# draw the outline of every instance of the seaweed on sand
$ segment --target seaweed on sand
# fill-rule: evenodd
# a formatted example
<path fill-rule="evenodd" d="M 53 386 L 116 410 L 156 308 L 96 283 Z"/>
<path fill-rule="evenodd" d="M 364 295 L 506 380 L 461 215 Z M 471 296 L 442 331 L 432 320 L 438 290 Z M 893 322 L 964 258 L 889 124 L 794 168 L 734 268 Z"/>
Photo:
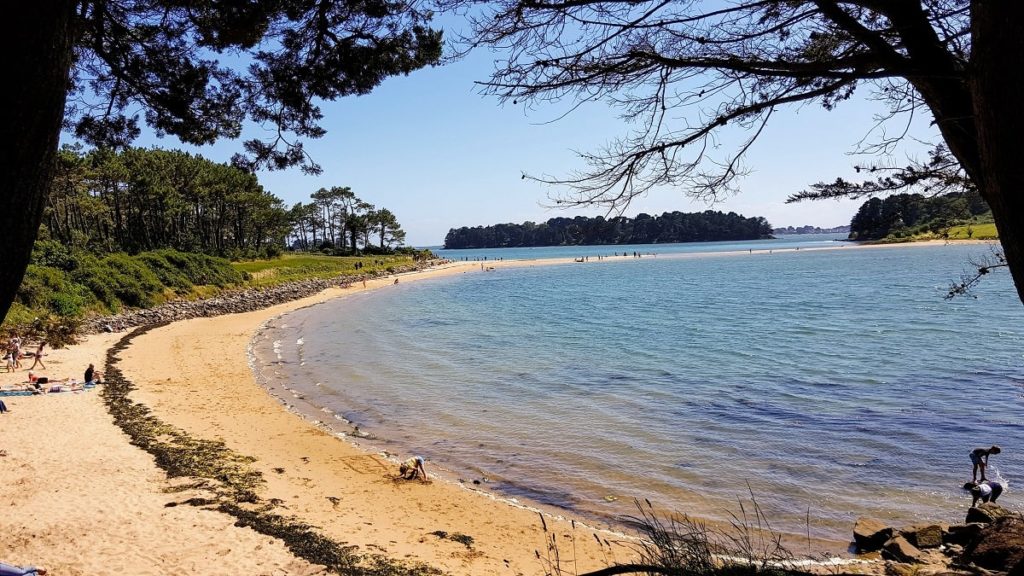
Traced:
<path fill-rule="evenodd" d="M 161 421 L 145 406 L 130 399 L 129 394 L 135 387 L 120 370 L 118 353 L 124 350 L 134 338 L 168 323 L 164 322 L 137 329 L 120 339 L 107 353 L 103 399 L 116 424 L 129 436 L 131 443 L 153 455 L 157 464 L 170 478 L 181 477 L 196 480 L 183 488 L 207 488 L 212 494 L 212 498 L 191 498 L 180 503 L 218 510 L 236 518 L 236 525 L 249 527 L 261 533 L 281 540 L 293 554 L 312 563 L 325 566 L 334 573 L 358 576 L 420 576 L 443 574 L 440 570 L 426 565 L 405 563 L 374 554 L 360 554 L 356 546 L 344 544 L 318 533 L 314 527 L 295 519 L 272 513 L 274 499 L 265 504 L 258 496 L 264 482 L 262 474 L 251 466 L 255 458 L 237 453 L 226 447 L 223 442 L 200 439 Z"/>

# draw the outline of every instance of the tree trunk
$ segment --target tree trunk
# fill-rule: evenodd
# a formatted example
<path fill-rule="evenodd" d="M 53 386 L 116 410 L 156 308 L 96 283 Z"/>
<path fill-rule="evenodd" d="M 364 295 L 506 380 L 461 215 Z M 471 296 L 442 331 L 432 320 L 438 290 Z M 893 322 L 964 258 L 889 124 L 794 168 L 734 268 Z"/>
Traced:
<path fill-rule="evenodd" d="M 3 91 L 7 103 L 0 106 L 0 195 L 4 205 L 0 212 L 0 248 L 3 264 L 0 268 L 0 318 L 5 317 L 22 280 L 41 221 L 46 201 L 55 173 L 55 164 L 72 60 L 73 30 L 76 2 L 68 0 L 42 0 L 42 4 L 36 3 L 20 5 L 15 9 L 6 10 L 0 32 L 3 53 L 7 54 L 6 86 Z"/>
<path fill-rule="evenodd" d="M 1024 91 L 1024 37 L 1018 24 L 1024 20 L 1024 2 L 1009 2 L 997 0 L 974 0 L 971 5 L 972 15 L 972 63 L 971 90 L 974 96 L 974 111 L 980 155 L 979 191 L 991 207 L 1003 249 L 1020 299 L 1024 302 L 1024 202 L 1024 148 L 1021 144 L 1021 137 L 1024 132 L 1024 102 L 1020 99 Z"/>

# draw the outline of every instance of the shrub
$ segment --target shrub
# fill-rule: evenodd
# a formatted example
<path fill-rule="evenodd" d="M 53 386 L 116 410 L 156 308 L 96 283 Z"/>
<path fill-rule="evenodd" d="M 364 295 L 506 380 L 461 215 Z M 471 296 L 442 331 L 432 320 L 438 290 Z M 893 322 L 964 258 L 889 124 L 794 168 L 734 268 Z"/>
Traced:
<path fill-rule="evenodd" d="M 77 265 L 77 261 L 69 247 L 55 240 L 41 240 L 34 243 L 31 259 L 31 263 L 39 266 L 55 268 L 66 271 L 72 271 Z"/>
<path fill-rule="evenodd" d="M 136 258 L 158 277 L 160 282 L 166 286 L 174 289 L 179 292 L 189 291 L 194 285 L 190 280 L 188 276 L 183 269 L 171 262 L 163 251 L 156 252 L 148 252 L 137 255 Z"/>
<path fill-rule="evenodd" d="M 85 302 L 78 294 L 62 292 L 60 293 L 54 293 L 51 297 L 47 308 L 59 316 L 68 317 L 76 317 L 81 316 Z"/>
<path fill-rule="evenodd" d="M 107 256 L 102 262 L 110 271 L 108 279 L 117 298 L 126 305 L 136 307 L 148 307 L 155 304 L 154 295 L 162 292 L 162 286 L 158 277 L 148 268 L 139 261 L 126 254 L 121 253 Z"/>

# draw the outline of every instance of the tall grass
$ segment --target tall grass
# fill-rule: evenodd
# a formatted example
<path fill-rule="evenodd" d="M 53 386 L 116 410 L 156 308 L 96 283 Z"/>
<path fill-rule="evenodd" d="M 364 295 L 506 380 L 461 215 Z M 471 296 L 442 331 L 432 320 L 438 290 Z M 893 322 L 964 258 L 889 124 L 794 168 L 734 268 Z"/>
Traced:
<path fill-rule="evenodd" d="M 655 574 L 677 576 L 793 576 L 803 573 L 793 569 L 795 558 L 782 543 L 782 536 L 771 528 L 770 522 L 752 496 L 750 503 L 740 502 L 740 512 L 732 514 L 727 527 L 715 527 L 685 515 L 673 514 L 666 516 L 659 515 L 648 500 L 636 501 L 638 513 L 623 520 L 638 531 L 640 538 L 624 545 L 632 550 L 633 561 L 623 564 L 608 561 L 608 554 L 612 552 L 612 544 L 595 533 L 594 537 L 605 554 L 607 567 L 579 575 L 575 560 L 575 522 L 572 537 L 572 557 L 564 558 L 556 535 L 550 532 L 542 515 L 541 520 L 545 536 L 545 553 L 535 552 L 541 562 L 545 576 L 609 576 L 627 574 Z"/>

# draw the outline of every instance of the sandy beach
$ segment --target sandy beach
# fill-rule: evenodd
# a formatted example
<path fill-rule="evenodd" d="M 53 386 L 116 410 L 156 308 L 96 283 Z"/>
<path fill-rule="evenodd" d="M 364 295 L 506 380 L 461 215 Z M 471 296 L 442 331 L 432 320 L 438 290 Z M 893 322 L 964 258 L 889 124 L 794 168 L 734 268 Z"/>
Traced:
<path fill-rule="evenodd" d="M 628 538 L 598 531 L 600 545 L 593 528 L 559 517 L 557 510 L 546 510 L 546 533 L 535 508 L 500 501 L 494 496 L 451 481 L 395 482 L 395 459 L 362 450 L 284 408 L 279 400 L 257 384 L 249 366 L 247 350 L 254 333 L 268 320 L 286 312 L 364 289 L 360 284 L 254 312 L 176 322 L 138 335 L 119 356 L 118 367 L 137 388 L 131 398 L 150 408 L 158 419 L 197 438 L 223 441 L 230 450 L 255 459 L 251 466 L 266 479 L 257 496 L 273 505 L 275 514 L 297 518 L 336 540 L 356 546 L 364 553 L 433 566 L 451 574 L 545 574 L 548 540 L 558 541 L 563 565 L 576 574 L 633 558 Z M 184 501 L 210 496 L 201 486 L 182 490 L 182 479 L 170 480 L 149 453 L 135 446 L 116 424 L 98 390 L 3 399 L 11 412 L 0 416 L 0 502 L 6 510 L 0 517 L 0 562 L 46 566 L 54 574 L 159 574 L 190 572 L 217 574 L 319 574 L 324 568 L 298 558 L 281 541 L 237 525 L 233 516 Z M 103 367 L 108 349 L 126 334 L 94 334 L 72 348 L 50 351 L 43 374 L 53 378 L 80 377 L 90 361 Z M 480 272 L 480 262 L 463 262 L 397 277 L 403 284 L 447 275 Z M 486 267 L 556 265 L 570 260 L 485 262 Z M 12 374 L 0 373 L 0 386 L 26 381 L 26 369 Z M 395 277 L 371 280 L 365 289 L 388 289 Z M 438 534 L 471 536 L 470 545 Z M 843 246 L 825 249 L 883 248 L 887 246 Z"/>
<path fill-rule="evenodd" d="M 556 533 L 563 560 L 581 571 L 628 559 L 631 553 L 610 533 L 600 533 L 612 546 L 598 545 L 590 528 L 548 515 L 546 535 L 536 510 L 496 501 L 493 496 L 436 479 L 428 483 L 393 481 L 398 466 L 381 455 L 365 452 L 289 412 L 254 381 L 245 353 L 252 335 L 267 318 L 345 294 L 345 289 L 332 289 L 312 297 L 255 312 L 174 323 L 137 337 L 121 355 L 120 369 L 138 388 L 132 398 L 151 408 L 156 417 L 199 438 L 223 440 L 230 449 L 251 457 L 267 482 L 258 495 L 264 501 L 276 503 L 276 514 L 296 517 L 338 540 L 393 559 L 424 563 L 452 574 L 543 574 L 546 541 Z M 280 541 L 234 525 L 234 517 L 200 507 L 173 504 L 204 495 L 202 490 L 168 491 L 180 482 L 170 481 L 148 453 L 131 445 L 105 408 L 98 389 L 86 392 L 3 398 L 11 412 L 0 416 L 0 482 L 5 513 L 0 520 L 0 561 L 46 566 L 55 574 L 158 574 L 200 571 L 213 574 L 315 574 L 323 569 L 295 557 Z M 90 361 L 102 366 L 106 350 L 125 334 L 94 335 L 76 346 L 48 354 L 45 374 L 55 378 L 78 377 Z M 453 265 L 399 277 L 403 283 L 471 271 L 477 263 Z M 25 381 L 27 370 L 0 376 L 0 385 Z M 471 545 L 436 535 L 440 532 L 473 537 Z M 367 289 L 385 288 L 394 278 L 369 281 Z"/>

